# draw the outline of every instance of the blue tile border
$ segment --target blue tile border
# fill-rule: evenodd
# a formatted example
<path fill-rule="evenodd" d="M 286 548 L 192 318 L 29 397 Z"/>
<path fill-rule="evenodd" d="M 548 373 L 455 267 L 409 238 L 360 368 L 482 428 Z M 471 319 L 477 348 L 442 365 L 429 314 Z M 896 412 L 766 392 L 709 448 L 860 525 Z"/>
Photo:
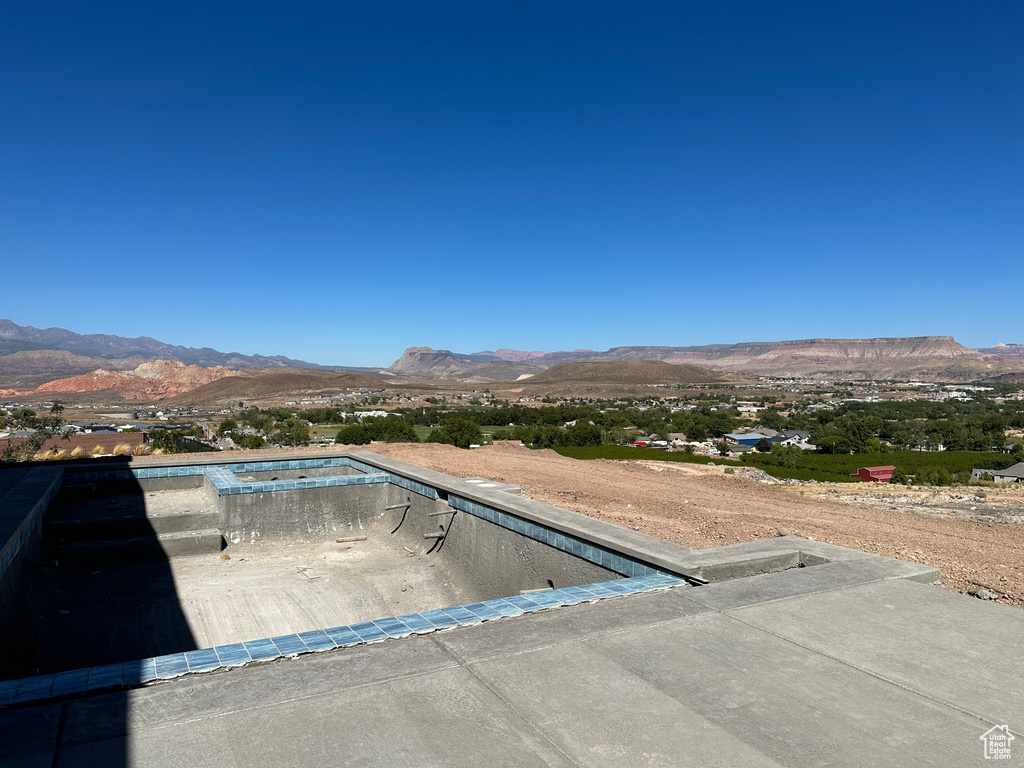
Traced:
<path fill-rule="evenodd" d="M 455 509 L 485 520 L 620 574 L 627 578 L 664 574 L 664 572 L 639 561 L 598 546 L 569 534 L 560 532 L 506 512 L 473 501 L 451 493 L 448 500 L 449 505 Z"/>
<path fill-rule="evenodd" d="M 226 464 L 199 464 L 164 467 L 145 467 L 111 470 L 84 470 L 76 468 L 67 468 L 65 483 L 81 483 L 191 476 L 201 476 L 208 467 L 223 468 L 230 472 L 251 472 L 278 471 L 296 469 L 319 469 L 341 467 L 352 467 L 369 474 L 382 473 L 379 469 L 347 457 L 332 457 L 313 459 L 245 462 Z"/>
<path fill-rule="evenodd" d="M 386 473 L 342 475 L 323 477 L 268 481 L 258 481 L 246 482 L 239 479 L 235 472 L 223 466 L 207 466 L 202 474 L 219 496 L 298 490 L 313 488 L 340 487 L 355 485 L 389 482 L 390 477 Z"/>
<path fill-rule="evenodd" d="M 110 665 L 0 682 L 0 708 L 38 702 L 49 699 L 95 691 L 119 689 L 192 674 L 231 668 L 259 661 L 268 661 L 338 648 L 345 648 L 417 634 L 424 634 L 542 610 L 686 585 L 685 580 L 666 574 L 656 574 L 482 601 L 466 605 L 362 622 L 356 624 L 225 645 Z"/>
<path fill-rule="evenodd" d="M 37 467 L 30 470 L 15 483 L 4 496 L 5 519 L 17 521 L 19 508 L 26 510 L 24 515 L 5 541 L 0 538 L 0 577 L 2 577 L 22 548 L 41 528 L 44 511 L 63 485 L 65 475 L 62 468 Z M 47 483 L 40 494 L 41 483 Z M 5 526 L 4 531 L 5 537 L 10 529 Z"/>

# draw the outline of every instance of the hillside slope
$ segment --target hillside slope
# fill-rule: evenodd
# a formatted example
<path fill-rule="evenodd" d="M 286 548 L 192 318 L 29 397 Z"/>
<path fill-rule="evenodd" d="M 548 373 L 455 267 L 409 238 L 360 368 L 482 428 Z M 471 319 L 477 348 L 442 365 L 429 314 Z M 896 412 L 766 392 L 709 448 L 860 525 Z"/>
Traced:
<path fill-rule="evenodd" d="M 561 363 L 533 376 L 527 380 L 530 384 L 571 382 L 586 383 L 608 383 L 644 386 L 663 384 L 688 384 L 724 382 L 734 377 L 691 365 L 678 365 L 659 361 L 643 360 L 634 361 Z"/>
<path fill-rule="evenodd" d="M 309 394 L 359 388 L 380 388 L 384 386 L 381 380 L 371 375 L 360 373 L 342 374 L 332 371 L 309 371 L 299 370 L 270 370 L 237 372 L 190 391 L 172 400 L 170 404 L 213 405 L 238 401 L 295 398 Z"/>

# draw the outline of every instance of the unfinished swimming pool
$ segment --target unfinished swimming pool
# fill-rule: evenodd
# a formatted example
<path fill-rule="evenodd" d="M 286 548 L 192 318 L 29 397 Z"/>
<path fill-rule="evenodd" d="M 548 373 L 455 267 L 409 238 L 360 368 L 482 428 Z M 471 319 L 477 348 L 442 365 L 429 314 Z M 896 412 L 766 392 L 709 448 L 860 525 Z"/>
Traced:
<path fill-rule="evenodd" d="M 212 456 L 147 464 L 39 466 L 0 471 L 0 707 L 152 683 L 164 679 L 444 630 L 600 600 L 816 565 L 851 556 L 849 550 L 796 539 L 697 551 L 519 496 L 519 488 L 476 478 L 456 478 L 370 453 L 358 452 L 243 462 Z"/>

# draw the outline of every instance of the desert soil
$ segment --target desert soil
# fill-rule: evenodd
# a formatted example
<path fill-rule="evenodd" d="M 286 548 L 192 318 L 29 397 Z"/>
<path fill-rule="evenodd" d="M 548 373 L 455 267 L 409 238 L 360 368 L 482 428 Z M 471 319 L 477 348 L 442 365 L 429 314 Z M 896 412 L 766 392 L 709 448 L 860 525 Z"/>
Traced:
<path fill-rule="evenodd" d="M 722 472 L 722 468 L 652 462 L 580 461 L 563 457 L 552 451 L 500 444 L 469 451 L 436 444 L 373 444 L 368 450 L 459 477 L 478 476 L 521 486 L 526 496 L 694 548 L 705 548 L 778 536 L 781 532 L 938 567 L 945 587 L 963 594 L 980 586 L 999 596 L 998 601 L 1024 609 L 1024 526 L 1010 521 L 1024 513 L 1024 495 L 990 494 L 990 498 L 967 498 L 964 490 L 965 501 L 949 498 L 949 489 L 912 494 L 893 488 L 870 492 L 865 485 L 832 486 L 777 486 Z M 987 504 L 999 514 L 987 516 L 980 510 Z"/>
<path fill-rule="evenodd" d="M 692 548 L 705 548 L 777 536 L 781 532 L 938 567 L 945 587 L 963 593 L 980 586 L 999 595 L 999 601 L 1024 609 L 1024 525 L 981 519 L 962 519 L 946 512 L 939 514 L 922 502 L 923 515 L 903 510 L 913 504 L 902 499 L 904 509 L 885 508 L 868 503 L 843 503 L 819 485 L 812 496 L 799 493 L 808 486 L 774 486 L 692 465 L 659 465 L 655 462 L 581 461 L 563 457 L 554 452 L 500 444 L 469 451 L 433 444 L 374 444 L 372 451 L 460 477 L 478 476 L 522 486 L 525 496 L 624 526 Z M 989 501 L 978 499 L 967 506 L 982 507 Z M 1023 497 L 1017 504 L 1018 516 L 1024 507 Z"/>

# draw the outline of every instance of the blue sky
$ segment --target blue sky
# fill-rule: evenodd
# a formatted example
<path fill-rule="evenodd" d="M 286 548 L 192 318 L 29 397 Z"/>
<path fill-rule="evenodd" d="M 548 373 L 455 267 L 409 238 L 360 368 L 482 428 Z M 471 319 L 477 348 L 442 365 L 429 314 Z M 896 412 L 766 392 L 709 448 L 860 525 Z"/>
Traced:
<path fill-rule="evenodd" d="M 352 365 L 387 364 L 412 344 L 467 351 L 501 347 L 553 350 L 637 344 L 681 345 L 775 339 L 950 334 L 970 346 L 1024 341 L 1024 45 L 1024 4 L 1017 2 L 667 3 L 61 3 L 37 0 L 0 4 L 0 315 L 18 323 L 156 338 L 173 343 Z"/>

